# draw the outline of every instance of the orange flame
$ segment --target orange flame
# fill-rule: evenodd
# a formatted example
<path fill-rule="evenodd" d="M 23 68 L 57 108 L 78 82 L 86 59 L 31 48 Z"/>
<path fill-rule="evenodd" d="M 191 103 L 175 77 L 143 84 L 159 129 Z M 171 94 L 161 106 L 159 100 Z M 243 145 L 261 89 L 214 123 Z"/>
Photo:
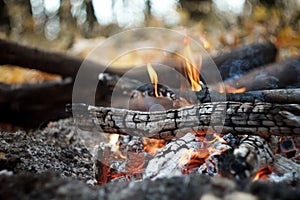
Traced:
<path fill-rule="evenodd" d="M 195 91 L 200 91 L 202 88 L 200 84 L 200 75 L 196 67 L 197 66 L 196 63 L 195 58 L 192 51 L 190 44 L 190 38 L 186 38 L 184 42 L 186 43 L 183 53 L 186 58 L 185 65 L 185 71 L 189 80 L 190 84 L 191 82 L 192 90 Z M 203 67 L 202 66 L 202 58 L 200 55 L 199 60 L 199 68 Z"/>
<path fill-rule="evenodd" d="M 178 161 L 178 164 L 182 166 L 185 165 L 191 164 L 198 163 L 202 164 L 204 162 L 203 159 L 207 158 L 209 155 L 208 149 L 201 149 L 197 151 L 191 149 L 187 149 L 184 153 L 180 158 Z"/>
<path fill-rule="evenodd" d="M 200 84 L 198 83 L 200 83 L 200 79 L 199 74 L 196 68 L 192 65 L 186 60 L 186 67 L 188 78 L 191 84 L 193 92 L 194 91 L 200 91 L 202 88 Z"/>
<path fill-rule="evenodd" d="M 154 91 L 155 97 L 156 97 L 160 96 L 158 94 L 158 88 L 157 86 L 158 82 L 158 78 L 157 74 L 150 63 L 148 63 L 147 66 L 147 70 L 151 81 L 154 86 Z"/>
<path fill-rule="evenodd" d="M 242 93 L 246 91 L 246 87 L 238 88 L 233 87 L 229 85 L 225 84 L 223 88 L 221 85 L 222 84 L 219 84 L 218 89 L 219 92 L 222 93 Z"/>
<path fill-rule="evenodd" d="M 224 139 L 217 134 L 213 133 L 214 139 L 213 139 L 209 141 L 206 142 L 211 143 L 213 143 L 217 141 L 218 140 L 222 142 L 220 143 L 227 143 Z"/>
<path fill-rule="evenodd" d="M 203 36 L 201 35 L 199 35 L 199 39 L 202 43 L 205 49 L 209 49 L 211 46 L 207 39 Z"/>
<path fill-rule="evenodd" d="M 143 142 L 144 148 L 145 151 L 151 154 L 154 154 L 158 152 L 158 150 L 165 146 L 165 141 L 163 140 L 156 139 L 144 138 Z"/>
<path fill-rule="evenodd" d="M 272 173 L 271 169 L 267 167 L 265 168 L 263 168 L 258 171 L 253 179 L 253 182 L 259 180 L 265 180 L 269 177 L 267 176 Z"/>

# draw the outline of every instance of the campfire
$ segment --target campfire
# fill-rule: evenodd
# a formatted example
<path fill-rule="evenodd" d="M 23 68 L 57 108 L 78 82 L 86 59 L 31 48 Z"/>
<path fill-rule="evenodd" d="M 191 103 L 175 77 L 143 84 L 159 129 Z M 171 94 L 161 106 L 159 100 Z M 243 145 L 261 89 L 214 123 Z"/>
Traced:
<path fill-rule="evenodd" d="M 54 145 L 60 144 L 59 148 L 66 146 L 57 141 L 56 131 L 69 132 L 71 136 L 65 140 L 72 145 L 71 139 L 75 133 L 70 127 L 78 126 L 78 132 L 93 155 L 81 155 L 80 159 L 90 159 L 87 183 L 97 185 L 101 185 L 106 192 L 110 184 L 124 183 L 145 184 L 154 184 L 166 180 L 179 183 L 184 176 L 192 177 L 191 181 L 200 176 L 202 180 L 208 180 L 207 184 L 215 184 L 209 181 L 228 179 L 239 184 L 252 184 L 264 182 L 268 184 L 283 184 L 292 188 L 299 185 L 300 176 L 299 167 L 299 80 L 299 56 L 270 64 L 275 60 L 276 48 L 272 43 L 259 43 L 232 50 L 231 52 L 213 58 L 220 72 L 224 83 L 208 84 L 204 78 L 206 58 L 194 58 L 193 52 L 187 43 L 184 49 L 186 59 L 179 60 L 175 57 L 175 64 L 171 65 L 177 76 L 171 76 L 174 81 L 169 85 L 164 82 L 165 71 L 149 61 L 131 76 L 124 76 L 109 70 L 98 75 L 99 86 L 98 91 L 104 91 L 105 98 L 110 98 L 109 93 L 117 93 L 122 101 L 128 103 L 127 107 L 96 106 L 77 102 L 66 108 L 74 114 L 75 124 L 64 123 L 52 125 L 42 133 L 49 135 L 40 140 L 33 139 L 38 147 L 42 145 L 37 141 L 49 142 L 44 138 L 53 137 Z M 61 98 L 52 105 L 64 107 L 71 95 L 61 90 L 56 94 L 51 82 L 39 85 L 21 85 L 19 90 L 5 85 L 3 92 L 14 96 L 21 109 L 24 101 L 19 101 L 18 94 L 28 97 L 33 93 L 46 94 L 42 99 L 52 99 L 48 96 L 58 94 Z M 24 158 L 20 159 L 28 171 L 36 168 L 41 172 L 47 171 L 35 163 L 31 164 Z M 16 162 L 10 154 L 0 154 L 4 159 L 4 167 Z M 73 80 L 65 74 L 73 74 L 65 71 L 60 80 Z M 83 176 L 80 168 L 70 176 Z M 235 66 L 242 60 L 245 64 L 243 68 Z M 96 93 L 96 104 L 101 104 L 98 98 L 102 96 Z M 97 64 L 89 62 L 90 67 L 100 68 Z M 4 141 L 15 141 L 5 137 L 12 137 L 4 134 Z M 86 87 L 83 96 L 91 91 Z M 73 166 L 84 166 L 84 161 Z M 61 174 L 71 174 L 67 169 Z M 68 57 L 72 63 L 79 62 Z M 66 150 L 62 156 L 70 155 Z M 295 75 L 287 79 L 287 74 Z M 141 82 L 138 77 L 149 82 Z M 44 110 L 35 110 L 31 112 L 41 112 Z M 69 166 L 66 162 L 60 166 Z M 58 79 L 54 84 L 61 84 Z M 100 136 L 107 139 L 96 139 Z M 96 181 L 90 180 L 93 175 Z M 14 112 L 22 113 L 22 109 Z M 44 155 L 46 160 L 52 159 Z M 39 102 L 40 106 L 46 102 Z M 75 153 L 79 147 L 74 148 Z M 31 105 L 29 100 L 26 105 Z M 182 82 L 182 76 L 186 82 Z M 45 148 L 51 149 L 51 145 Z M 27 152 L 27 145 L 24 151 Z"/>
<path fill-rule="evenodd" d="M 0 199 L 150 199 L 189 199 L 193 200 L 222 199 L 300 199 L 300 91 L 299 0 L 286 1 L 272 0 L 244 1 L 214 0 L 122 1 L 118 0 L 104 1 L 50 1 L 46 0 L 10 1 L 0 1 L 1 19 L 0 32 Z"/>
<path fill-rule="evenodd" d="M 218 84 L 215 88 L 210 89 L 200 78 L 200 71 L 196 68 L 197 64 L 188 45 L 183 50 L 192 61 L 184 60 L 183 69 L 179 69 L 189 82 L 191 89 L 197 97 L 197 103 L 190 101 L 181 89 L 172 89 L 167 85 L 161 85 L 157 73 L 149 62 L 146 67 L 150 82 L 143 84 L 138 81 L 105 73 L 99 75 L 99 79 L 105 84 L 129 96 L 129 109 L 124 109 L 92 106 L 81 104 L 73 104 L 72 111 L 80 110 L 76 117 L 77 124 L 81 127 L 94 129 L 98 127 L 100 131 L 111 134 L 108 142 L 101 142 L 95 149 L 95 165 L 98 184 L 105 184 L 111 182 L 128 182 L 149 179 L 153 180 L 181 176 L 185 174 L 204 174 L 212 177 L 217 176 L 229 178 L 239 182 L 250 181 L 282 182 L 291 185 L 299 181 L 299 143 L 298 139 L 299 131 L 299 104 L 286 104 L 293 101 L 293 97 L 289 97 L 286 93 L 298 95 L 298 89 L 270 90 L 251 91 L 251 86 L 239 84 L 248 70 L 237 71 L 235 79 L 229 79 L 235 74 L 231 70 L 230 74 L 223 73 L 225 85 Z M 227 94 L 227 102 L 211 102 L 210 95 L 219 95 Z M 282 64 L 274 64 L 262 70 L 271 68 L 276 70 L 276 66 Z M 122 89 L 115 86 L 118 81 L 122 82 Z M 260 69 L 254 69 L 248 74 L 256 74 Z M 263 48 L 258 44 L 246 48 Z M 198 63 L 201 69 L 202 57 Z M 223 124 L 222 112 L 225 112 Z M 135 85 L 141 85 L 137 89 Z M 287 64 L 290 60 L 282 63 Z M 285 99 L 281 98 L 283 94 Z M 270 48 L 269 44 L 265 45 Z"/>

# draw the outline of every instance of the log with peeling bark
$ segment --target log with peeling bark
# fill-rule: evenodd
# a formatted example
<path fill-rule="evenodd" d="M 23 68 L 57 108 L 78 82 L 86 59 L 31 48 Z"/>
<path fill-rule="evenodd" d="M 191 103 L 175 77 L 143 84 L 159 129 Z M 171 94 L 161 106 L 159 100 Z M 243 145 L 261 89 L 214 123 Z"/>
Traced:
<path fill-rule="evenodd" d="M 300 87 L 300 55 L 295 57 L 291 58 L 266 66 L 258 68 L 252 71 L 237 79 L 230 79 L 224 83 L 237 88 L 245 87 L 249 90 L 277 89 L 278 88 L 287 88 L 291 87 L 298 88 Z"/>
<path fill-rule="evenodd" d="M 72 110 L 77 124 L 81 129 L 101 131 L 108 133 L 115 133 L 129 135 L 167 139 L 171 139 L 175 137 L 179 137 L 192 130 L 205 132 L 208 131 L 213 131 L 225 133 L 242 134 L 252 134 L 262 136 L 274 135 L 285 136 L 289 135 L 300 136 L 300 104 L 283 104 L 261 103 L 218 102 L 213 103 L 206 103 L 199 105 L 188 106 L 177 109 L 173 109 L 165 111 L 149 112 L 144 112 L 106 107 L 98 107 L 81 104 L 73 104 L 73 108 L 69 107 L 68 110 Z"/>

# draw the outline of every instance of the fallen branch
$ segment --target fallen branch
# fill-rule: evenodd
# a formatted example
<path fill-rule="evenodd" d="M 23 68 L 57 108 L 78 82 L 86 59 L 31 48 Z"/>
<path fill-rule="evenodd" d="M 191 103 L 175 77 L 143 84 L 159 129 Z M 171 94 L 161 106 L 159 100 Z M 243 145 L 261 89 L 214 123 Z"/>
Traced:
<path fill-rule="evenodd" d="M 72 108 L 73 114 L 78 126 L 84 129 L 102 131 L 108 133 L 115 133 L 129 135 L 166 139 L 170 139 L 174 137 L 179 137 L 192 130 L 205 132 L 209 130 L 225 133 L 242 134 L 253 134 L 261 136 L 272 135 L 279 135 L 284 136 L 289 135 L 300 136 L 300 106 L 297 104 L 283 104 L 261 103 L 216 102 L 213 103 L 206 103 L 199 105 L 189 106 L 165 111 L 151 112 L 144 112 L 113 108 L 89 106 L 82 104 L 74 104 Z"/>

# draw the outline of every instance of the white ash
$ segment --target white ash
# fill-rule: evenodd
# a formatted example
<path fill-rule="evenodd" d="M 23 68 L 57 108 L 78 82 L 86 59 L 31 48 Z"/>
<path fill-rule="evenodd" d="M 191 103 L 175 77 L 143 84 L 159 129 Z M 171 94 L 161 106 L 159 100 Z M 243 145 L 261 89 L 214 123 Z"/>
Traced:
<path fill-rule="evenodd" d="M 202 143 L 196 139 L 195 134 L 189 133 L 179 139 L 173 140 L 160 150 L 153 159 L 149 161 L 144 174 L 144 178 L 150 178 L 154 180 L 158 178 L 166 177 L 181 176 L 182 174 L 182 170 L 184 166 L 180 163 L 180 159 L 186 154 L 188 150 L 194 151 L 198 151 L 204 147 Z"/>
<path fill-rule="evenodd" d="M 237 137 L 234 136 L 230 133 L 222 137 L 222 139 L 219 139 L 214 142 L 208 149 L 209 151 L 209 156 L 206 160 L 205 158 L 205 163 L 200 166 L 198 170 L 198 173 L 201 174 L 207 174 L 211 176 L 215 176 L 218 175 L 219 172 L 218 167 L 218 158 L 221 154 L 223 152 L 226 150 L 232 149 L 232 147 L 228 144 L 227 140 L 230 140 L 233 144 L 236 143 Z"/>
<path fill-rule="evenodd" d="M 269 182 L 278 183 L 283 183 L 292 184 L 293 182 L 295 183 L 300 181 L 300 178 L 299 173 L 298 173 L 295 171 L 290 171 L 292 172 L 288 172 L 281 176 L 273 172 L 270 175 L 268 179 Z"/>

